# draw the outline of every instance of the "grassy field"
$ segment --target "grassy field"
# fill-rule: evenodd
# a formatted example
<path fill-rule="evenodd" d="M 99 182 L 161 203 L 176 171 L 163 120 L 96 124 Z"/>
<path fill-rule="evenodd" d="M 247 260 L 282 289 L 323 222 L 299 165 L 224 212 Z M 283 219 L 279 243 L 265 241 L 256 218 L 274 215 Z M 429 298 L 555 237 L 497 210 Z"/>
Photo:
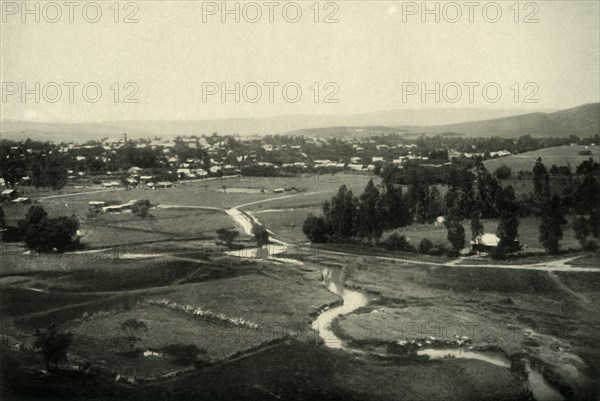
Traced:
<path fill-rule="evenodd" d="M 439 226 L 429 225 L 413 225 L 396 230 L 407 237 L 411 244 L 416 246 L 424 237 L 429 239 L 435 243 L 441 243 L 447 246 L 451 245 L 447 238 L 447 230 L 443 225 Z M 530 217 L 520 219 L 518 238 L 522 245 L 526 246 L 528 251 L 536 252 L 534 251 L 544 252 L 544 249 L 539 239 L 540 234 L 539 227 L 542 221 L 538 218 Z M 574 232 L 570 224 L 563 225 L 563 238 L 560 242 L 561 249 L 580 249 L 579 243 L 575 237 Z M 498 226 L 498 220 L 482 220 L 486 233 L 495 233 Z M 468 243 L 471 237 L 470 222 L 464 220 L 463 225 Z"/>
<path fill-rule="evenodd" d="M 7 395 L 9 389 L 35 400 L 41 394 L 58 399 L 196 400 L 201 395 L 209 399 L 392 400 L 474 400 L 529 399 L 522 382 L 511 370 L 476 361 L 385 358 L 325 348 L 308 327 L 321 308 L 341 300 L 322 286 L 322 266 L 345 266 L 347 287 L 371 294 L 371 304 L 336 320 L 336 333 L 361 350 L 386 351 L 385 345 L 400 339 L 421 338 L 414 324 L 425 324 L 426 334 L 454 339 L 454 332 L 468 326 L 474 347 L 499 351 L 510 357 L 525 353 L 545 367 L 553 384 L 575 399 L 594 399 L 599 392 L 597 380 L 600 368 L 598 303 L 600 299 L 599 273 L 553 273 L 527 270 L 431 265 L 371 258 L 367 248 L 352 247 L 355 255 L 320 254 L 303 258 L 303 266 L 226 257 L 215 248 L 215 229 L 234 226 L 224 212 L 194 209 L 150 209 L 155 219 L 141 219 L 129 213 L 88 217 L 87 201 L 148 199 L 152 202 L 175 205 L 228 207 L 278 197 L 272 201 L 251 204 L 245 207 L 271 230 L 294 241 L 305 242 L 301 224 L 309 213 L 320 213 L 320 203 L 334 195 L 341 183 L 311 181 L 290 184 L 282 179 L 248 182 L 227 181 L 226 187 L 265 188 L 265 193 L 221 193 L 223 182 L 181 183 L 176 188 L 158 191 L 133 190 L 51 199 L 41 202 L 52 214 L 81 213 L 86 242 L 94 246 L 127 245 L 106 251 L 63 255 L 25 255 L 19 244 L 2 244 L 0 280 L 0 323 L 5 342 L 0 342 L 2 379 L 11 376 L 10 386 L 0 385 L 1 399 L 18 399 Z M 94 366 L 93 372 L 67 371 L 43 376 L 37 372 L 43 365 L 40 355 L 32 351 L 33 332 L 54 322 L 75 335 L 68 364 Z M 408 227 L 403 232 L 415 246 L 424 237 L 446 243 L 446 228 L 426 225 Z M 531 249 L 539 247 L 539 219 L 522 219 L 519 239 Z M 183 370 L 180 376 L 129 385 L 114 382 L 117 373 L 127 378 L 148 379 Z M 345 183 L 360 194 L 369 177 L 347 174 Z M 563 250 L 576 244 L 570 227 L 564 227 Z M 146 328 L 127 332 L 121 324 L 134 318 Z M 597 255 L 586 255 L 571 263 L 590 266 Z M 293 186 L 302 191 L 273 195 L 272 189 Z M 495 221 L 483 221 L 487 232 L 495 232 Z"/>
<path fill-rule="evenodd" d="M 491 348 L 511 355 L 526 352 L 544 363 L 557 384 L 571 388 L 576 399 L 588 399 L 596 390 L 592 379 L 600 367 L 597 339 L 600 322 L 596 313 L 600 290 L 597 278 L 586 273 L 575 274 L 446 266 L 422 266 L 371 259 L 367 256 L 320 255 L 316 264 L 307 259 L 303 267 L 257 261 L 193 257 L 199 243 L 165 242 L 140 246 L 139 252 L 163 252 L 163 256 L 139 260 L 85 260 L 69 262 L 70 269 L 15 271 L 0 278 L 1 322 L 7 334 L 24 345 L 24 350 L 16 354 L 29 367 L 42 366 L 42 360 L 29 349 L 34 329 L 55 322 L 76 335 L 71 351 L 71 364 L 89 363 L 114 375 L 108 377 L 85 375 L 72 384 L 62 375 L 41 376 L 25 373 L 27 391 L 55 391 L 63 399 L 76 399 L 84 390 L 91 399 L 145 398 L 161 393 L 167 399 L 194 399 L 199 391 L 219 400 L 240 396 L 264 399 L 274 395 L 289 399 L 445 399 L 527 399 L 521 383 L 511 371 L 481 362 L 448 359 L 439 361 L 382 360 L 323 348 L 307 328 L 320 307 L 340 299 L 319 285 L 321 265 L 339 264 L 348 268 L 346 286 L 370 293 L 374 299 L 370 305 L 337 320 L 338 335 L 364 349 L 379 349 L 380 345 L 408 337 L 418 338 L 413 323 L 426 323 L 425 333 L 453 338 L 453 333 L 467 327 L 476 347 Z M 113 383 L 116 372 L 126 377 L 149 378 L 184 370 L 182 377 L 128 387 Z M 130 318 L 144 322 L 147 328 L 130 334 L 120 326 Z M 181 350 L 188 350 L 182 361 Z"/>
<path fill-rule="evenodd" d="M 308 240 L 302 231 L 303 222 L 310 213 L 318 216 L 322 213 L 320 207 L 301 207 L 301 208 L 257 210 L 253 212 L 254 216 L 272 231 L 286 238 L 298 243 L 304 243 Z M 393 231 L 405 235 L 411 244 L 417 246 L 422 239 L 426 238 L 437 244 L 443 244 L 448 247 L 452 246 L 447 239 L 447 228 L 442 225 L 437 226 L 433 224 L 413 224 Z M 539 228 L 541 219 L 533 217 L 520 219 L 519 232 L 519 239 L 522 244 L 527 246 L 527 252 L 541 252 L 545 251 L 539 239 Z M 570 223 L 563 226 L 563 238 L 560 242 L 561 249 L 579 249 L 580 247 Z M 495 220 L 482 220 L 487 233 L 495 233 L 499 222 Z M 468 245 L 471 236 L 469 220 L 463 222 Z M 382 236 L 382 241 L 391 234 L 391 230 Z"/>
<path fill-rule="evenodd" d="M 595 252 L 576 259 L 572 261 L 567 263 L 568 264 L 573 266 L 592 267 L 599 267 L 600 269 L 600 252 Z"/>
<path fill-rule="evenodd" d="M 308 175 L 297 177 L 243 177 L 175 183 L 173 188 L 156 190 L 145 188 L 87 193 L 89 188 L 72 189 L 56 192 L 34 191 L 33 195 L 52 196 L 63 194 L 74 195 L 65 197 L 51 197 L 37 202 L 52 216 L 77 216 L 85 235 L 81 242 L 91 247 L 110 246 L 153 241 L 164 241 L 181 237 L 214 237 L 218 228 L 234 228 L 234 223 L 223 213 L 206 210 L 180 209 L 150 209 L 154 219 L 141 219 L 129 213 L 113 214 L 99 214 L 94 217 L 90 214 L 88 202 L 97 201 L 124 203 L 134 199 L 148 199 L 154 205 L 169 205 L 226 208 L 250 203 L 247 210 L 261 210 L 267 208 L 288 208 L 302 206 L 320 206 L 324 200 L 330 199 L 343 183 L 357 193 L 361 193 L 371 176 L 343 173 L 334 175 Z M 14 223 L 24 217 L 30 205 L 7 205 L 5 212 L 7 221 Z M 251 193 L 236 192 L 240 189 L 261 189 L 265 192 Z M 272 191 L 278 187 L 291 190 L 278 195 Z"/>
<path fill-rule="evenodd" d="M 261 223 L 277 234 L 296 243 L 302 243 L 308 241 L 302 230 L 303 222 L 309 214 L 321 215 L 321 207 L 302 207 L 300 208 L 287 208 L 262 210 L 254 211 L 253 214 Z"/>
<path fill-rule="evenodd" d="M 454 333 L 469 336 L 476 348 L 499 350 L 509 356 L 524 352 L 539 359 L 554 376 L 555 384 L 560 387 L 567 383 L 577 395 L 574 399 L 593 399 L 598 390 L 597 374 L 600 370 L 600 353 L 597 347 L 600 320 L 597 313 L 600 284 L 596 273 L 553 273 L 486 268 L 471 268 L 448 266 L 419 266 L 408 263 L 400 264 L 371 259 L 367 256 L 350 258 L 321 254 L 322 263 L 342 262 L 348 269 L 346 285 L 376 295 L 378 299 L 355 313 L 338 319 L 337 330 L 339 336 L 359 346 L 373 349 L 398 340 L 425 339 L 430 335 L 438 340 L 454 340 Z"/>
<path fill-rule="evenodd" d="M 282 399 L 338 401 L 378 400 L 453 401 L 463 400 L 482 401 L 513 400 L 528 400 L 520 383 L 508 370 L 484 363 L 455 360 L 408 365 L 367 359 L 357 359 L 348 354 L 332 351 L 314 344 L 291 340 L 271 347 L 250 356 L 208 368 L 167 381 L 129 386 L 116 384 L 113 380 L 104 382 L 85 375 L 76 375 L 72 378 L 55 375 L 48 377 L 30 374 L 16 377 L 14 381 L 25 390 L 30 399 L 35 399 L 42 394 L 46 397 L 51 396 L 65 400 L 116 400 L 120 399 L 137 400 L 159 399 L 171 401 L 180 400 L 197 400 L 199 395 L 215 400 L 229 400 L 236 399 L 259 400 Z"/>
<path fill-rule="evenodd" d="M 279 194 L 272 193 L 274 189 L 282 188 L 287 189 L 295 188 L 301 192 L 309 192 L 328 191 L 334 194 L 342 184 L 362 192 L 371 176 L 364 175 L 339 173 L 335 175 L 308 175 L 296 177 L 245 177 L 175 182 L 172 188 L 152 190 L 143 187 L 126 190 L 109 191 L 96 193 L 84 193 L 90 189 L 81 188 L 79 195 L 60 198 L 52 198 L 43 200 L 43 204 L 55 204 L 58 209 L 66 205 L 75 208 L 79 208 L 78 204 L 82 205 L 87 209 L 87 201 L 117 201 L 126 202 L 132 199 L 148 199 L 154 204 L 173 204 L 191 206 L 205 206 L 221 208 L 229 208 L 234 206 L 275 197 L 284 197 L 298 192 L 290 191 Z M 264 193 L 253 193 L 227 192 L 227 188 L 236 188 L 263 189 Z"/>
<path fill-rule="evenodd" d="M 319 284 L 319 269 L 307 266 L 300 270 L 277 264 L 253 262 L 232 258 L 201 258 L 173 245 L 169 246 L 173 254 L 141 259 L 110 259 L 110 255 L 95 257 L 89 254 L 71 255 L 69 259 L 48 263 L 55 255 L 46 255 L 39 262 L 44 269 L 10 269 L 0 279 L 1 325 L 10 328 L 9 334 L 28 349 L 32 343 L 34 330 L 54 322 L 75 335 L 71 359 L 88 362 L 95 366 L 138 377 L 151 377 L 191 367 L 191 361 L 184 365 L 169 353 L 173 347 L 195 347 L 198 351 L 197 358 L 190 358 L 197 363 L 218 361 L 231 355 L 283 337 L 307 331 L 313 313 L 338 299 Z M 121 324 L 130 319 L 139 319 L 149 328 L 132 334 L 123 330 Z M 138 252 L 152 254 L 158 251 L 157 244 L 139 247 Z M 149 350 L 159 355 L 144 356 L 143 352 Z M 33 260 L 23 258 L 22 266 Z M 132 343 L 131 334 L 138 338 Z"/>
<path fill-rule="evenodd" d="M 570 165 L 574 173 L 576 168 L 580 163 L 592 157 L 596 161 L 600 160 L 600 146 L 589 146 L 589 147 L 578 145 L 572 146 L 564 145 L 566 146 L 551 147 L 523 153 L 516 155 L 512 155 L 494 159 L 490 159 L 483 162 L 487 169 L 492 172 L 503 165 L 507 166 L 512 169 L 512 173 L 515 177 L 519 171 L 532 172 L 533 167 L 538 157 L 541 157 L 543 162 L 548 170 L 554 163 L 558 166 L 563 166 Z M 592 156 L 587 155 L 583 156 L 578 153 L 583 150 L 588 150 L 592 152 Z"/>

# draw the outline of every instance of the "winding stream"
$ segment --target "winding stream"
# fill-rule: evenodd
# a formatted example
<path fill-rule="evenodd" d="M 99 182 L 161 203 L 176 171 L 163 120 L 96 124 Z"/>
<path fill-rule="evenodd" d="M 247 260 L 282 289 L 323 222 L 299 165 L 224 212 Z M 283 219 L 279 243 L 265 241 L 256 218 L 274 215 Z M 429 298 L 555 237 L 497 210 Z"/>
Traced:
<path fill-rule="evenodd" d="M 341 305 L 332 307 L 320 313 L 316 319 L 312 324 L 312 328 L 317 331 L 319 335 L 324 341 L 325 346 L 336 349 L 340 349 L 344 348 L 343 342 L 334 333 L 331 326 L 334 319 L 340 315 L 344 315 L 352 312 L 359 308 L 368 304 L 369 300 L 367 296 L 361 292 L 350 290 L 344 287 L 345 269 L 341 268 L 329 268 L 327 267 L 322 270 L 323 283 L 327 288 L 331 292 L 342 297 L 343 302 Z"/>
<path fill-rule="evenodd" d="M 511 368 L 511 361 L 499 353 L 488 353 L 468 350 L 463 348 L 447 348 L 445 349 L 422 349 L 417 352 L 418 355 L 426 355 L 433 359 L 442 359 L 450 356 L 456 358 L 481 360 L 505 368 Z M 542 374 L 528 363 L 527 365 L 528 379 L 528 385 L 534 397 L 537 401 L 561 401 L 565 398 L 546 380 Z"/>
<path fill-rule="evenodd" d="M 341 315 L 348 314 L 369 303 L 369 298 L 361 292 L 350 290 L 344 287 L 345 269 L 325 267 L 322 271 L 323 283 L 329 291 L 342 297 L 343 304 L 323 311 L 312 324 L 312 328 L 317 331 L 319 335 L 324 341 L 324 345 L 333 349 L 345 349 L 349 351 L 358 351 L 346 347 L 341 339 L 335 335 L 331 326 L 334 319 Z M 426 355 L 433 359 L 442 359 L 449 356 L 457 358 L 479 360 L 509 369 L 511 368 L 511 361 L 502 355 L 498 353 L 472 351 L 464 348 L 446 348 L 444 349 L 421 349 L 417 351 L 417 355 Z M 528 379 L 528 385 L 536 401 L 563 401 L 564 397 L 547 381 L 541 373 L 527 364 Z"/>
<path fill-rule="evenodd" d="M 334 349 L 344 349 L 350 351 L 364 352 L 346 347 L 341 339 L 335 335 L 332 329 L 332 321 L 339 316 L 348 314 L 369 303 L 369 297 L 365 294 L 344 287 L 345 275 L 345 267 L 323 267 L 322 272 L 322 284 L 331 292 L 341 297 L 344 303 L 323 310 L 312 323 L 311 328 L 316 331 L 323 340 L 325 346 Z M 505 368 L 511 369 L 511 362 L 501 354 L 472 351 L 462 348 L 450 348 L 448 349 L 421 349 L 417 351 L 417 355 L 426 355 L 433 359 L 441 359 L 450 356 L 457 358 L 480 360 Z M 541 373 L 527 364 L 528 378 L 528 385 L 536 401 L 561 401 L 565 398 L 555 389 L 548 382 Z M 277 244 L 261 248 L 253 248 L 227 252 L 229 255 L 245 258 L 267 258 L 271 260 L 292 264 L 304 264 L 296 259 L 275 258 L 275 255 L 285 253 L 288 247 L 287 242 L 271 239 Z M 247 234 L 251 235 L 253 219 L 235 207 L 225 211 Z"/>

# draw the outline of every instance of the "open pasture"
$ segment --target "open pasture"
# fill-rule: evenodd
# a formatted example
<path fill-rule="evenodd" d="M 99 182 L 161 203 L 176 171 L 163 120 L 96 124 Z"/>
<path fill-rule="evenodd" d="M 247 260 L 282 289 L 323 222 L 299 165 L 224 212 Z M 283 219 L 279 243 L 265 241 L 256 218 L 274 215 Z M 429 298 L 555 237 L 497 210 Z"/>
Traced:
<path fill-rule="evenodd" d="M 430 240 L 434 243 L 439 243 L 450 247 L 451 245 L 447 238 L 447 230 L 444 225 L 424 224 L 415 224 L 410 226 L 401 228 L 394 231 L 406 236 L 409 241 L 412 245 L 417 246 L 421 240 L 426 238 Z M 534 217 L 521 218 L 518 229 L 518 238 L 522 245 L 524 245 L 528 251 L 535 251 L 544 252 L 544 249 L 539 238 L 540 234 L 539 228 L 541 223 L 541 219 Z M 575 237 L 573 228 L 569 222 L 562 226 L 563 232 L 563 238 L 560 242 L 561 249 L 577 249 L 581 246 Z M 484 227 L 485 233 L 496 233 L 498 226 L 498 220 L 482 220 Z M 471 238 L 470 222 L 466 219 L 463 223 L 467 245 Z"/>
<path fill-rule="evenodd" d="M 300 192 L 336 191 L 343 184 L 356 191 L 362 192 L 368 181 L 372 176 L 356 174 L 338 173 L 340 174 L 308 174 L 291 177 L 231 177 L 214 179 L 173 182 L 173 188 L 157 189 L 150 189 L 143 186 L 126 190 L 101 191 L 101 192 L 81 190 L 79 194 L 66 197 L 57 197 L 44 199 L 43 203 L 56 203 L 58 208 L 73 202 L 80 204 L 86 209 L 88 201 L 117 201 L 126 202 L 132 199 L 147 199 L 154 204 L 215 207 L 225 209 L 243 204 L 275 197 L 283 197 Z M 272 191 L 279 188 L 291 190 L 279 194 Z"/>
<path fill-rule="evenodd" d="M 29 348 L 34 329 L 54 323 L 75 334 L 75 340 L 70 353 L 75 360 L 88 361 L 93 365 L 115 370 L 127 376 L 151 377 L 191 367 L 193 362 L 203 363 L 218 360 L 289 335 L 303 335 L 308 332 L 309 317 L 322 307 L 339 299 L 319 284 L 319 269 L 307 266 L 302 269 L 290 269 L 286 265 L 246 261 L 233 258 L 206 260 L 197 259 L 182 252 L 182 257 L 169 255 L 133 260 L 89 259 L 89 255 L 77 254 L 66 264 L 56 263 L 53 270 L 15 271 L 0 278 L 0 292 L 3 309 L 0 323 L 12 328 L 11 335 Z M 140 330 L 129 330 L 121 325 L 131 319 L 143 322 Z M 59 255 L 45 255 L 49 260 Z M 148 253 L 155 246 L 149 244 Z"/>
<path fill-rule="evenodd" d="M 557 147 L 545 148 L 513 155 L 486 160 L 483 163 L 490 172 L 494 172 L 498 168 L 504 165 L 509 166 L 514 177 L 521 171 L 531 173 L 538 157 L 541 157 L 544 164 L 548 170 L 554 163 L 558 166 L 565 166 L 570 165 L 574 173 L 577 166 L 582 162 L 587 160 L 592 156 L 596 162 L 600 160 L 600 146 L 566 145 Z M 589 151 L 592 155 L 580 155 L 580 151 Z"/>

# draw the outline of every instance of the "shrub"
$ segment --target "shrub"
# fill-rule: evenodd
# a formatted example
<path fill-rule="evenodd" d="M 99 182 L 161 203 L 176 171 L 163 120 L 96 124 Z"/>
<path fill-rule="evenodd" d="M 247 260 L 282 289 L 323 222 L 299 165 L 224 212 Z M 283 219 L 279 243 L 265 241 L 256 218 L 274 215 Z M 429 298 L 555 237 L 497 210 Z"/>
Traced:
<path fill-rule="evenodd" d="M 144 321 L 135 319 L 132 318 L 124 321 L 120 324 L 120 328 L 125 331 L 129 332 L 144 331 L 148 331 L 148 327 L 146 323 Z"/>
<path fill-rule="evenodd" d="M 260 247 L 269 243 L 269 235 L 267 229 L 263 226 L 258 224 L 254 224 L 252 229 L 252 233 L 257 244 Z"/>
<path fill-rule="evenodd" d="M 220 239 L 224 242 L 226 246 L 231 248 L 233 241 L 239 236 L 239 232 L 237 230 L 233 230 L 222 228 L 216 231 Z"/>
<path fill-rule="evenodd" d="M 449 248 L 442 244 L 434 244 L 429 250 L 426 254 L 433 256 L 440 256 L 446 254 L 450 251 Z"/>
<path fill-rule="evenodd" d="M 303 226 L 303 232 L 311 242 L 322 243 L 327 242 L 327 231 L 326 222 L 324 218 L 320 216 L 318 217 L 310 215 L 305 219 Z"/>
<path fill-rule="evenodd" d="M 597 241 L 592 239 L 590 239 L 586 241 L 583 247 L 583 250 L 588 251 L 595 251 L 599 249 L 599 245 Z"/>
<path fill-rule="evenodd" d="M 149 213 L 148 212 L 151 206 L 152 206 L 149 200 L 145 199 L 143 200 L 139 200 L 133 204 L 131 208 L 133 212 L 135 215 L 143 218 L 147 217 Z"/>
<path fill-rule="evenodd" d="M 411 245 L 405 236 L 400 234 L 394 231 L 386 240 L 382 242 L 383 247 L 388 250 L 397 251 L 414 252 L 415 248 Z"/>
<path fill-rule="evenodd" d="M 192 345 L 173 344 L 165 346 L 162 350 L 162 352 L 171 356 L 174 358 L 173 362 L 180 365 L 189 365 L 194 364 L 197 360 L 197 354 L 206 354 L 206 351 L 197 347 L 198 346 Z"/>
<path fill-rule="evenodd" d="M 422 254 L 428 254 L 433 247 L 434 245 L 431 240 L 427 238 L 423 238 L 420 242 L 418 246 L 418 252 Z"/>

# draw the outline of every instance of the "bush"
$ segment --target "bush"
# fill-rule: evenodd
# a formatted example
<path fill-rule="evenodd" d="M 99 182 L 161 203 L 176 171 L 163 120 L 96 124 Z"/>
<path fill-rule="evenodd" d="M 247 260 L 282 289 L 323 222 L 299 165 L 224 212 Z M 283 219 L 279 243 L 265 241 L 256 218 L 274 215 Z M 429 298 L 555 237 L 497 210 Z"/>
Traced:
<path fill-rule="evenodd" d="M 131 208 L 133 212 L 135 215 L 143 218 L 147 217 L 149 213 L 148 212 L 151 206 L 152 206 L 149 200 L 145 199 L 143 200 L 139 200 L 133 204 Z"/>
<path fill-rule="evenodd" d="M 592 239 L 590 239 L 586 241 L 583 247 L 583 250 L 588 251 L 595 251 L 599 249 L 599 245 L 597 241 Z"/>
<path fill-rule="evenodd" d="M 311 242 L 322 243 L 327 242 L 327 229 L 325 220 L 322 216 L 317 217 L 310 214 L 305 220 L 303 226 L 303 232 Z"/>
<path fill-rule="evenodd" d="M 418 252 L 422 254 L 429 254 L 430 250 L 432 249 L 434 245 L 431 240 L 427 238 L 423 238 L 420 242 L 418 246 Z"/>
<path fill-rule="evenodd" d="M 446 254 L 450 252 L 449 248 L 442 244 L 434 244 L 429 250 L 426 254 L 433 256 L 440 256 Z"/>
<path fill-rule="evenodd" d="M 269 235 L 267 229 L 263 226 L 258 224 L 254 224 L 252 229 L 252 233 L 257 244 L 260 247 L 269 243 Z"/>
<path fill-rule="evenodd" d="M 162 350 L 162 352 L 171 356 L 174 358 L 173 362 L 177 364 L 185 366 L 194 364 L 197 360 L 197 354 L 204 354 L 207 352 L 205 350 L 201 349 L 194 345 L 171 344 L 166 346 Z"/>
<path fill-rule="evenodd" d="M 405 236 L 400 234 L 394 231 L 386 240 L 382 242 L 383 247 L 388 250 L 397 251 L 414 252 L 415 248 L 411 245 Z"/>
<path fill-rule="evenodd" d="M 239 236 L 239 232 L 237 230 L 233 230 L 222 228 L 216 231 L 219 237 L 227 247 L 231 248 L 233 241 Z"/>
<path fill-rule="evenodd" d="M 132 318 L 124 321 L 120 324 L 120 328 L 125 331 L 129 332 L 144 331 L 148 331 L 148 327 L 146 323 L 144 321 L 135 319 Z"/>

